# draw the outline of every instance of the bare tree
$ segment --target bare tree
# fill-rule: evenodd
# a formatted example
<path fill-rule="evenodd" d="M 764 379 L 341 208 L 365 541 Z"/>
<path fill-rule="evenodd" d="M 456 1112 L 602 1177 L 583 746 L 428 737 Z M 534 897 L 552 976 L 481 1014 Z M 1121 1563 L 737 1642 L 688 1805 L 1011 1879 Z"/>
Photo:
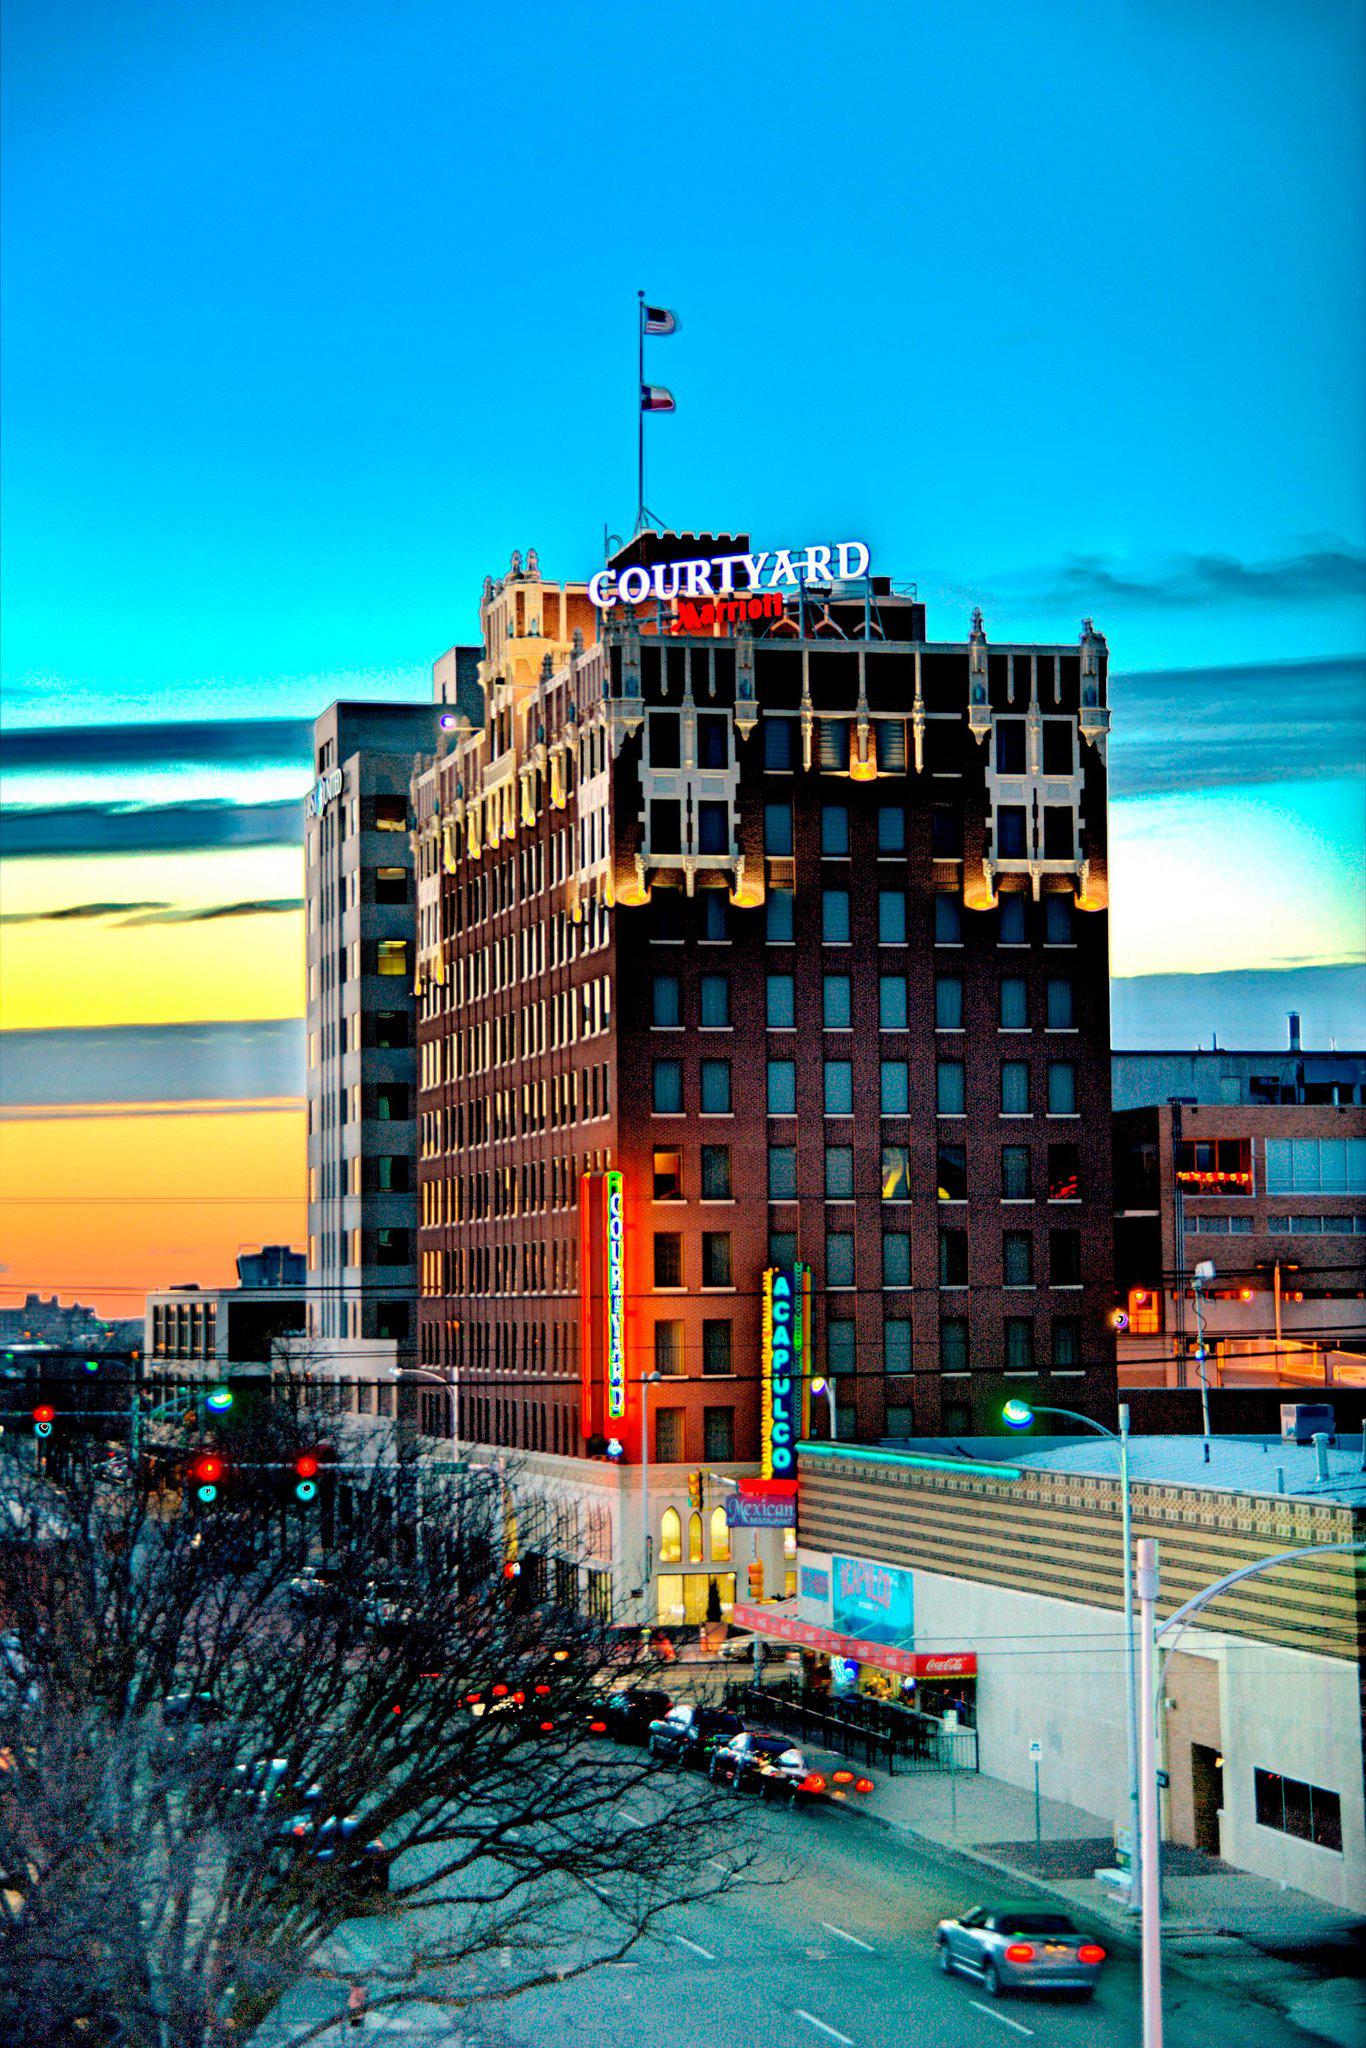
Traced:
<path fill-rule="evenodd" d="M 325 1498 L 343 1476 L 323 1470 L 316 1501 L 297 1503 L 295 1459 L 308 1442 L 296 1421 L 272 1416 L 238 1439 L 212 1501 L 200 1504 L 192 1451 L 146 1458 L 104 1477 L 98 1457 L 73 1460 L 58 1491 L 12 1453 L 0 1461 L 0 1613 L 10 1677 L 0 1685 L 0 2037 L 15 2048 L 103 2038 L 153 2048 L 242 2040 L 288 1996 L 310 2040 L 331 2028 L 360 1953 L 374 2011 L 420 1999 L 457 2012 L 619 1958 L 674 1904 L 712 1895 L 750 1860 L 735 1814 L 699 1779 L 659 1774 L 643 1754 L 598 1739 L 603 1688 L 652 1677 L 640 1642 L 540 1597 L 540 1588 L 509 1574 L 504 1487 L 467 1468 L 421 1469 L 394 1436 L 373 1440 L 370 1460 L 345 1471 L 345 1499 Z M 300 1570 L 311 1517 L 335 1508 L 327 1568 Z"/>

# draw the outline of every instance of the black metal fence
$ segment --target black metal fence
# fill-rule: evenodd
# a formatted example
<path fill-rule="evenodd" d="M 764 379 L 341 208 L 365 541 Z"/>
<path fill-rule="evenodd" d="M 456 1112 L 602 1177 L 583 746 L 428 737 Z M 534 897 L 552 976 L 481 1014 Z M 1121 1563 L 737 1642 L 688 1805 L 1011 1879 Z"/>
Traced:
<path fill-rule="evenodd" d="M 726 1687 L 725 1704 L 751 1724 L 794 1736 L 801 1741 L 884 1767 L 889 1775 L 978 1770 L 977 1730 L 970 1728 L 946 1728 L 941 1720 L 885 1702 L 802 1692 L 794 1683 L 779 1681 L 767 1686 L 735 1682 Z"/>

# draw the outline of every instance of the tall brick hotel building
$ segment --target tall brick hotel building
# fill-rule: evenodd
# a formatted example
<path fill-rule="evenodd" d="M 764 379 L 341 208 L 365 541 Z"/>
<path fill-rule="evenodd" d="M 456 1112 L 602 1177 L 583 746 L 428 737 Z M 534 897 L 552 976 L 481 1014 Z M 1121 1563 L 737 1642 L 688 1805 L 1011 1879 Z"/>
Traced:
<path fill-rule="evenodd" d="M 642 1394 L 649 1401 L 650 1515 L 661 1615 L 700 1619 L 711 1578 L 729 1605 L 735 1570 L 718 1512 L 688 1515 L 687 1473 L 758 1469 L 765 1270 L 810 1269 L 805 1365 L 829 1378 L 842 1439 L 984 1430 L 1011 1393 L 1108 1416 L 1114 1397 L 1106 841 L 1107 647 L 1088 624 L 1074 645 L 990 645 L 978 614 L 967 642 L 928 641 L 924 605 L 877 574 L 832 583 L 824 549 L 794 555 L 795 583 L 741 601 L 710 600 L 678 562 L 749 556 L 746 536 L 646 533 L 616 555 L 594 586 L 544 582 L 534 552 L 483 591 L 482 726 L 457 713 L 414 779 L 419 1064 L 419 1372 L 455 1386 L 459 1437 L 501 1447 L 588 1500 L 604 1574 L 635 1587 Z M 808 1428 L 829 1430 L 827 1401 L 813 1398 Z"/>

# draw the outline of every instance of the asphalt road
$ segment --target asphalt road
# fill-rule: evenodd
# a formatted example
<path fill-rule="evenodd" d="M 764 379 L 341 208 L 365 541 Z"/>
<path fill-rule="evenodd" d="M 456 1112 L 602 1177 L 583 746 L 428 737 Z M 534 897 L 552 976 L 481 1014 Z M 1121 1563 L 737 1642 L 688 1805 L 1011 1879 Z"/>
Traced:
<path fill-rule="evenodd" d="M 753 1799 L 749 1807 L 767 1845 L 763 1878 L 671 1915 L 661 1933 L 638 1946 L 630 1961 L 494 2005 L 474 2032 L 429 2008 L 373 2015 L 364 2032 L 333 2038 L 444 2045 L 485 2040 L 502 2048 L 825 2048 L 1003 2048 L 1029 2041 L 1045 2048 L 1135 2048 L 1141 2035 L 1137 1961 L 1113 1954 L 1092 2003 L 1016 1995 L 994 2002 L 973 1979 L 942 1976 L 934 1962 L 935 1922 L 992 1895 L 970 1870 L 847 1811 L 772 1809 Z M 1284 2017 L 1223 1990 L 1169 1974 L 1165 2000 L 1167 2048 L 1293 2048 L 1322 2040 L 1288 2027 Z"/>

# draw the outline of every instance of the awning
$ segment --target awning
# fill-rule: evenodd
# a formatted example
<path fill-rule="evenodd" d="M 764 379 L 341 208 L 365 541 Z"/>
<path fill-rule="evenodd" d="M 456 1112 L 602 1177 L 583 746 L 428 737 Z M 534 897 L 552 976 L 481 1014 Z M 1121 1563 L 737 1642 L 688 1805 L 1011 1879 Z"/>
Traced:
<path fill-rule="evenodd" d="M 799 1619 L 795 1600 L 758 1605 L 736 1602 L 730 1618 L 736 1627 L 749 1629 L 763 1638 L 785 1642 L 918 1679 L 976 1677 L 977 1668 L 976 1652 L 919 1653 L 853 1637 Z"/>

